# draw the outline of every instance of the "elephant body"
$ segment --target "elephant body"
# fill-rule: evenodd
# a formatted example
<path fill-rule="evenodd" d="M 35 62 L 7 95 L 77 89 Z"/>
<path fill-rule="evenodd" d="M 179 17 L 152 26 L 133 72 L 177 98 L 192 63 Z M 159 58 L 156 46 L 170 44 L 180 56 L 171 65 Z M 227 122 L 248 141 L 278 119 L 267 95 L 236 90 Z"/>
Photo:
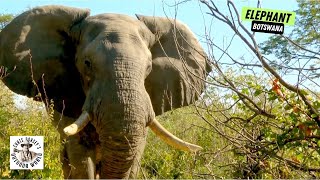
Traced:
<path fill-rule="evenodd" d="M 166 18 L 137 15 L 137 18 L 118 14 L 102 14 L 90 17 L 88 10 L 62 6 L 42 6 L 30 10 L 18 16 L 0 32 L 0 66 L 4 66 L 9 72 L 3 79 L 4 83 L 14 92 L 43 101 L 48 106 L 53 99 L 54 105 L 54 122 L 64 142 L 64 150 L 61 156 L 65 178 L 93 178 L 97 177 L 106 178 L 135 178 L 138 171 L 139 163 L 146 143 L 147 127 L 163 135 L 166 131 L 154 130 L 154 126 L 159 126 L 154 117 L 172 109 L 189 105 L 195 102 L 204 89 L 204 81 L 210 70 L 207 57 L 196 38 L 187 26 L 175 20 Z"/>

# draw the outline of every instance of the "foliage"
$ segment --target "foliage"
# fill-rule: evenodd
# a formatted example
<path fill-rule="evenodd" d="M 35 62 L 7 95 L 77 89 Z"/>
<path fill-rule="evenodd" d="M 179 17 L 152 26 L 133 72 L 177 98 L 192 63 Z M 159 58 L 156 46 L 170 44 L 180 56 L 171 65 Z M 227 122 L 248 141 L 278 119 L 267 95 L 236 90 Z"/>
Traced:
<path fill-rule="evenodd" d="M 3 14 L 1 15 L 0 13 L 0 31 L 12 20 L 14 16 L 11 14 Z"/>
<path fill-rule="evenodd" d="M 318 90 L 319 86 L 316 75 L 320 70 L 311 67 L 319 60 L 317 39 L 310 44 L 310 39 L 303 36 L 296 42 L 284 36 L 273 36 L 282 40 L 263 43 L 267 45 L 262 53 L 254 36 L 238 19 L 238 12 L 233 1 L 227 1 L 226 6 L 229 14 L 224 13 L 214 1 L 200 0 L 207 7 L 208 15 L 223 23 L 233 31 L 234 35 L 227 48 L 222 48 L 215 44 L 213 38 L 206 36 L 210 53 L 217 49 L 224 54 L 218 59 L 211 55 L 213 70 L 210 76 L 206 102 L 212 102 L 212 106 L 223 99 L 224 109 L 213 108 L 212 119 L 218 111 L 221 118 L 215 120 L 220 123 L 211 130 L 221 133 L 226 140 L 234 147 L 235 163 L 233 178 L 320 178 L 320 154 L 319 150 L 320 138 L 320 121 L 319 106 L 320 98 Z M 305 33 L 302 29 L 312 30 L 312 26 L 301 17 L 302 10 L 309 20 L 319 18 L 313 9 L 311 13 L 306 10 L 311 7 L 318 7 L 319 2 L 305 3 L 301 1 L 298 5 L 303 6 L 298 12 L 298 29 L 294 30 L 292 34 Z M 233 44 L 234 39 L 240 40 L 253 55 L 252 59 L 236 58 L 229 52 Z M 310 31 L 309 36 L 317 37 L 317 35 Z M 279 60 L 267 53 L 283 58 Z"/>
<path fill-rule="evenodd" d="M 236 70 L 227 74 L 238 88 L 240 92 L 252 99 L 258 106 L 262 106 L 265 112 L 274 115 L 270 118 L 260 114 L 256 114 L 244 103 L 234 103 L 241 102 L 238 94 L 233 91 L 224 91 L 223 95 L 215 89 L 209 88 L 213 91 L 208 91 L 203 103 L 198 102 L 197 106 L 182 108 L 165 114 L 159 117 L 160 122 L 173 133 L 185 140 L 203 146 L 204 150 L 197 154 L 191 154 L 173 149 L 161 141 L 151 133 L 149 133 L 147 146 L 141 164 L 143 173 L 139 173 L 141 178 L 166 178 L 170 179 L 177 178 L 298 178 L 310 178 L 319 177 L 320 159 L 319 153 L 320 135 L 315 121 L 309 121 L 305 112 L 307 108 L 301 106 L 301 102 L 295 94 L 282 89 L 283 97 L 278 95 L 273 83 L 260 76 L 245 75 L 239 76 Z"/>
<path fill-rule="evenodd" d="M 319 70 L 320 54 L 319 55 L 320 47 L 320 18 L 319 13 L 320 5 L 320 1 L 311 1 L 297 0 L 299 8 L 295 11 L 297 15 L 295 25 L 293 29 L 287 37 L 278 35 L 271 36 L 268 41 L 261 43 L 260 45 L 262 52 L 267 55 L 271 54 L 276 55 L 277 59 L 270 62 L 277 68 L 283 71 L 290 71 L 299 70 L 304 73 L 308 73 L 310 78 L 319 78 L 320 76 Z M 298 61 L 301 64 L 299 69 L 293 69 L 292 67 L 297 64 Z M 297 45 L 292 44 L 293 41 Z M 292 42 L 287 39 L 288 37 Z"/>
<path fill-rule="evenodd" d="M 0 83 L 0 163 L 0 174 L 1 178 L 13 178 L 18 179 L 43 178 L 62 179 L 62 172 L 60 160 L 60 138 L 55 128 L 51 125 L 52 115 L 48 116 L 42 103 L 37 103 L 30 99 L 27 100 L 24 109 L 20 109 L 16 107 L 13 101 L 13 93 L 2 83 Z M 27 170 L 9 170 L 10 149 L 9 148 L 10 136 L 18 136 L 23 135 L 44 136 L 44 170 L 35 170 L 31 171 Z"/>
<path fill-rule="evenodd" d="M 161 123 L 171 132 L 180 138 L 189 142 L 200 145 L 204 148 L 200 153 L 194 154 L 176 150 L 166 144 L 151 132 L 149 132 L 147 140 L 147 145 L 142 160 L 140 178 L 167 179 L 187 179 L 210 178 L 208 179 L 217 178 L 231 178 L 233 168 L 229 165 L 233 163 L 233 154 L 231 150 L 231 146 L 218 134 L 211 130 L 210 126 L 200 118 L 195 107 L 186 107 L 170 112 L 168 112 L 158 118 Z M 213 119 L 209 120 L 214 123 Z M 206 110 L 199 110 L 204 112 Z"/>
<path fill-rule="evenodd" d="M 247 75 L 238 77 L 234 76 L 233 81 L 241 92 L 252 100 L 256 106 L 263 107 L 260 109 L 271 116 L 267 116 L 253 111 L 251 106 L 245 105 L 245 101 L 234 106 L 237 112 L 230 112 L 230 116 L 220 126 L 224 127 L 228 127 L 233 134 L 225 131 L 227 136 L 233 137 L 232 141 L 236 148 L 235 152 L 238 156 L 238 163 L 239 168 L 235 172 L 234 176 L 238 178 L 304 178 L 319 177 L 319 173 L 315 173 L 320 169 L 320 134 L 317 123 L 308 114 L 308 109 L 296 94 L 285 89 L 278 85 L 276 81 L 269 81 L 265 79 Z M 241 101 L 241 99 L 236 92 L 230 92 L 229 96 L 234 102 Z M 316 96 L 308 96 L 313 103 L 317 104 Z M 237 137 L 232 135 L 237 133 Z M 225 111 L 224 114 L 229 114 Z"/>

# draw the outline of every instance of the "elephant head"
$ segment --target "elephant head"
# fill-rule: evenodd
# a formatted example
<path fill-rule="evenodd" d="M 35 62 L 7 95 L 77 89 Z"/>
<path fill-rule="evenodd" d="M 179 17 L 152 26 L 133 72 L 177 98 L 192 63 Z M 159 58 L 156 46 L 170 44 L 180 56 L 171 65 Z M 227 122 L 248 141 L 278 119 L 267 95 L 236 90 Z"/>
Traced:
<path fill-rule="evenodd" d="M 0 66 L 4 66 L 10 73 L 3 78 L 4 83 L 14 92 L 34 98 L 41 92 L 43 102 L 48 103 L 48 99 L 53 99 L 55 110 L 77 120 L 72 124 L 64 128 L 64 132 L 71 136 L 79 132 L 89 124 L 93 125 L 98 136 L 98 140 L 101 146 L 101 178 L 124 178 L 133 177 L 137 171 L 137 162 L 140 158 L 146 142 L 147 126 L 168 143 L 181 149 L 195 151 L 201 147 L 184 142 L 177 138 L 163 128 L 154 117 L 172 109 L 192 104 L 199 96 L 204 88 L 204 80 L 210 70 L 205 53 L 189 28 L 180 22 L 168 18 L 152 17 L 137 15 L 137 19 L 129 16 L 116 14 L 102 14 L 94 16 L 89 16 L 89 10 L 60 6 L 44 6 L 32 9 L 16 17 L 11 23 L 6 26 L 0 34 Z"/>

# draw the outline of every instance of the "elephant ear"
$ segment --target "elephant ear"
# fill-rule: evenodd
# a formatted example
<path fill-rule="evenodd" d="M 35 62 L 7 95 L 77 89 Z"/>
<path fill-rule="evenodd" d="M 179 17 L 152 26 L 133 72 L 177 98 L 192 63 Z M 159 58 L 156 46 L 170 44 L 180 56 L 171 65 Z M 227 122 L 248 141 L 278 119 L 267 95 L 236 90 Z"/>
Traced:
<path fill-rule="evenodd" d="M 82 90 L 79 73 L 76 68 L 74 63 L 76 49 L 75 42 L 76 40 L 71 33 L 71 28 L 82 21 L 89 15 L 89 11 L 81 9 L 61 6 L 44 6 L 35 8 L 23 13 L 10 22 L 0 33 L 0 66 L 4 67 L 8 73 L 3 79 L 4 83 L 13 91 L 19 94 L 31 97 L 36 97 L 39 92 L 42 94 L 42 99 L 54 99 L 54 108 L 60 112 L 64 111 L 64 115 L 74 116 L 79 115 L 84 99 L 84 94 Z"/>
<path fill-rule="evenodd" d="M 169 110 L 189 105 L 195 102 L 203 91 L 205 86 L 204 80 L 210 71 L 211 71 L 206 54 L 196 38 L 189 28 L 181 22 L 171 19 L 160 17 L 142 16 L 137 14 L 137 18 L 144 23 L 147 27 L 155 36 L 156 42 L 149 44 L 152 55 L 152 70 L 148 77 L 146 78 L 145 85 L 151 99 L 155 113 L 159 115 Z"/>

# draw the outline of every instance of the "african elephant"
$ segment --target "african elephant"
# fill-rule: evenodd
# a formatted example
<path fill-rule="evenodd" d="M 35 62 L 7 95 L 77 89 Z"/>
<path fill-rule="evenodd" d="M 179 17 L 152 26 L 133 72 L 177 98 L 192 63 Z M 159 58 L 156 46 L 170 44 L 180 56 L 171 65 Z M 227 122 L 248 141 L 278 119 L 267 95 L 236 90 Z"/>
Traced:
<path fill-rule="evenodd" d="M 89 16 L 89 10 L 69 7 L 52 5 L 33 8 L 16 17 L 0 32 L 0 65 L 6 68 L 9 72 L 3 79 L 4 83 L 14 92 L 43 101 L 47 106 L 52 98 L 54 105 L 54 125 L 58 126 L 61 138 L 65 140 L 62 159 L 65 178 L 135 178 L 138 171 L 139 162 L 145 146 L 148 127 L 167 143 L 182 150 L 196 151 L 202 148 L 181 140 L 162 127 L 155 117 L 169 110 L 194 103 L 202 92 L 205 85 L 204 80 L 210 71 L 206 54 L 188 27 L 180 22 L 172 19 L 139 15 L 135 18 L 118 14 L 104 14 Z"/>

